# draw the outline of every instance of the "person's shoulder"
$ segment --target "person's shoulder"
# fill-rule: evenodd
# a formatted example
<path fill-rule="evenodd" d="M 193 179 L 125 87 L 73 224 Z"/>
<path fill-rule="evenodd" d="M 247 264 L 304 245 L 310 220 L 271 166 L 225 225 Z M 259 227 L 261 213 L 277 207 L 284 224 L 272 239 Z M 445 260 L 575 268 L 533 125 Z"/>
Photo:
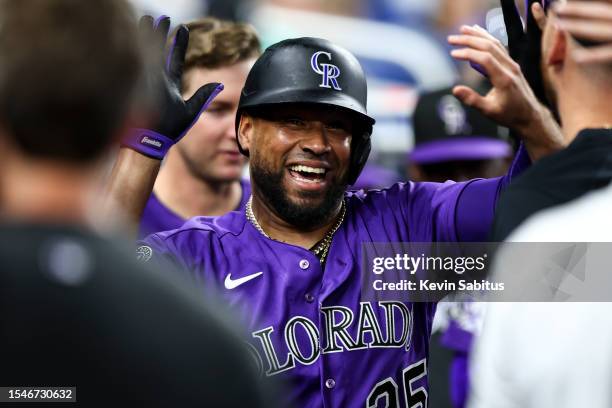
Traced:
<path fill-rule="evenodd" d="M 161 378 L 179 392 L 175 396 L 180 405 L 192 402 L 203 392 L 214 406 L 243 406 L 253 399 L 263 397 L 257 387 L 255 370 L 235 324 L 236 320 L 210 292 L 203 298 L 201 290 L 178 274 L 138 262 L 128 250 L 129 245 L 116 238 L 111 240 L 81 228 L 49 226 L 0 226 L 0 261 L 9 266 L 0 275 L 0 297 L 13 307 L 2 312 L 7 321 L 19 321 L 25 330 L 14 330 L 6 336 L 7 344 L 16 344 L 19 350 L 35 348 L 45 351 L 35 359 L 30 355 L 17 359 L 5 353 L 3 363 L 14 372 L 28 373 L 26 378 L 73 378 L 78 371 L 82 383 L 93 385 L 107 381 L 107 373 L 113 373 L 120 378 L 134 380 L 134 389 L 149 393 L 152 400 L 166 395 L 163 389 L 149 389 L 148 385 Z M 227 385 L 232 378 L 244 388 L 238 394 L 227 393 Z M 202 361 L 206 362 L 204 374 L 216 381 L 202 382 Z M 75 350 L 67 339 L 84 339 Z M 38 338 L 46 338 L 44 344 L 34 344 Z M 138 354 L 134 355 L 134 345 L 139 345 Z M 106 354 L 118 357 L 108 361 Z M 98 336 L 102 330 L 108 335 Z M 153 369 L 142 370 L 145 366 Z"/>
<path fill-rule="evenodd" d="M 140 222 L 138 236 L 139 238 L 143 238 L 155 232 L 171 230 L 179 227 L 186 221 L 164 204 L 160 200 L 154 192 L 152 192 L 145 206 Z"/>
<path fill-rule="evenodd" d="M 443 183 L 433 182 L 420 182 L 408 181 L 396 183 L 386 188 L 354 191 L 347 191 L 346 196 L 347 202 L 354 207 L 365 206 L 390 205 L 403 205 L 422 204 L 427 203 L 431 204 L 458 196 L 465 186 L 466 186 L 472 181 L 457 183 L 459 182 L 449 181 Z"/>
<path fill-rule="evenodd" d="M 27 287 L 31 285 L 41 288 L 41 293 L 45 293 L 46 287 L 56 285 L 68 287 L 80 287 L 90 290 L 88 283 L 105 281 L 112 285 L 121 284 L 143 268 L 130 251 L 131 246 L 128 240 L 119 236 L 105 237 L 83 227 L 69 225 L 49 224 L 3 224 L 0 228 L 0 260 L 4 265 L 10 265 L 5 274 L 5 278 L 20 282 L 20 287 Z"/>
<path fill-rule="evenodd" d="M 526 188 L 537 190 L 542 186 L 548 186 L 567 183 L 568 178 L 574 179 L 578 176 L 577 169 L 585 169 L 590 170 L 602 160 L 607 161 L 609 156 L 609 147 L 612 142 L 612 132 L 596 130 L 586 130 L 579 133 L 573 141 L 566 148 L 542 158 L 534 163 L 512 182 L 507 191 L 519 191 Z M 585 177 L 590 177 L 588 172 Z"/>
<path fill-rule="evenodd" d="M 565 151 L 561 151 L 541 159 L 534 163 L 521 174 L 514 178 L 508 187 L 504 191 L 505 195 L 520 193 L 525 190 L 531 191 L 536 186 L 555 184 L 566 175 L 568 169 Z"/>
<path fill-rule="evenodd" d="M 612 241 L 612 219 L 609 215 L 609 209 L 612 202 L 612 186 L 592 192 L 577 200 L 564 205 L 543 211 L 530 218 L 513 234 L 509 237 L 508 241 L 521 242 L 603 242 Z"/>
<path fill-rule="evenodd" d="M 215 239 L 220 240 L 227 236 L 238 236 L 243 232 L 246 222 L 246 217 L 242 211 L 233 211 L 220 216 L 215 217 L 205 216 L 199 216 L 189 219 L 180 227 L 176 229 L 156 233 L 152 235 L 159 240 L 174 240 L 191 235 L 197 236 L 203 239 Z"/>
<path fill-rule="evenodd" d="M 411 188 L 413 183 L 409 182 L 398 182 L 386 188 L 372 189 L 348 190 L 345 194 L 345 199 L 349 208 L 353 211 L 360 211 L 369 208 L 376 208 L 387 204 L 399 196 L 401 192 Z"/>
<path fill-rule="evenodd" d="M 348 200 L 365 202 L 370 201 L 382 200 L 402 194 L 415 194 L 433 192 L 448 185 L 457 184 L 451 181 L 444 183 L 424 182 L 404 181 L 395 183 L 388 187 L 376 189 L 347 190 L 346 196 Z"/>

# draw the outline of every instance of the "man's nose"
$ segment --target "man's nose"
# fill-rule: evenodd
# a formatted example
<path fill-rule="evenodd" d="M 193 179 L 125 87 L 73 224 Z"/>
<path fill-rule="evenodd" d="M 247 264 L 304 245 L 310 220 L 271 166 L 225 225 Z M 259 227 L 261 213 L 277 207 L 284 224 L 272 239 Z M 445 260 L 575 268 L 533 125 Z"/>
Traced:
<path fill-rule="evenodd" d="M 227 138 L 234 139 L 235 141 L 236 137 L 235 120 L 237 109 L 236 109 L 233 111 L 224 118 L 223 125 L 225 130 L 224 135 Z"/>
<path fill-rule="evenodd" d="M 306 151 L 315 155 L 322 155 L 330 151 L 331 147 L 329 143 L 329 140 L 326 128 L 323 124 L 316 124 L 309 129 L 303 137 L 300 144 L 303 151 Z"/>

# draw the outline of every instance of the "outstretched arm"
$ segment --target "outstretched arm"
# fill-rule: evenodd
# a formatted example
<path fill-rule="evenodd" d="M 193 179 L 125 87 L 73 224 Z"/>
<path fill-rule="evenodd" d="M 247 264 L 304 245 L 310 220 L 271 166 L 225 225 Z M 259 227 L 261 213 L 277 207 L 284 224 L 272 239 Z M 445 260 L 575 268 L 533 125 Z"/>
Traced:
<path fill-rule="evenodd" d="M 136 235 L 138 224 L 147 201 L 152 191 L 161 161 L 169 149 L 183 137 L 218 93 L 223 89 L 223 85 L 218 83 L 205 84 L 188 100 L 184 101 L 180 91 L 184 60 L 189 37 L 188 29 L 184 26 L 179 27 L 166 59 L 163 58 L 163 51 L 171 20 L 164 16 L 155 21 L 149 16 L 144 16 L 140 23 L 140 31 L 143 38 L 156 46 L 157 52 L 146 78 L 146 94 L 155 102 L 147 109 L 152 110 L 151 116 L 155 118 L 147 129 L 132 129 L 128 137 L 124 139 L 112 172 L 108 181 L 104 202 L 104 212 L 109 215 L 119 213 L 125 218 L 125 229 Z"/>
<path fill-rule="evenodd" d="M 479 26 L 463 26 L 460 34 L 448 37 L 449 43 L 462 48 L 452 50 L 452 57 L 480 65 L 491 82 L 493 87 L 484 97 L 467 86 L 456 86 L 453 91 L 454 95 L 468 105 L 473 106 L 498 123 L 511 129 L 522 141 L 522 146 L 508 174 L 500 179 L 475 180 L 466 184 L 458 198 L 455 209 L 455 224 L 457 240 L 466 241 L 487 241 L 494 216 L 496 204 L 502 190 L 532 162 L 564 148 L 566 144 L 559 126 L 547 104 L 544 83 L 539 69 L 541 33 L 546 18 L 543 10 L 537 0 L 528 0 L 527 31 L 525 32 L 513 0 L 501 0 L 509 41 L 509 51 L 495 38 Z"/>

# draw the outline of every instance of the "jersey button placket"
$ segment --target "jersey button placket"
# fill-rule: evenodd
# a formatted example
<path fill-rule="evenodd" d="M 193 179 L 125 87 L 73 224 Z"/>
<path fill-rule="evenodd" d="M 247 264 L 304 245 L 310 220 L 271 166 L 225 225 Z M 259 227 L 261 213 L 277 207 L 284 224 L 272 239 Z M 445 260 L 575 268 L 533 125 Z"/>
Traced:
<path fill-rule="evenodd" d="M 334 379 L 330 378 L 325 381 L 325 386 L 329 389 L 333 389 L 335 387 L 336 383 Z"/>
<path fill-rule="evenodd" d="M 299 261 L 299 265 L 300 269 L 304 270 L 304 271 L 310 268 L 310 262 L 306 259 L 302 259 Z M 315 299 L 315 297 L 312 293 L 308 292 L 304 294 L 304 298 L 307 303 L 313 303 Z"/>

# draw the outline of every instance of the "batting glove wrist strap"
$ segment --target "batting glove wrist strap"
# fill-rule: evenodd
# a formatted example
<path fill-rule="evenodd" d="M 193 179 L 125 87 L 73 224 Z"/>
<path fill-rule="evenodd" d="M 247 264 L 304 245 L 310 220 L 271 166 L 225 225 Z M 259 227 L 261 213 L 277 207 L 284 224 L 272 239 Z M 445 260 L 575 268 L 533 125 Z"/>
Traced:
<path fill-rule="evenodd" d="M 151 158 L 161 160 L 163 159 L 170 148 L 175 142 L 174 140 L 151 130 L 146 129 L 134 128 L 130 133 L 122 142 L 121 145 Z"/>

